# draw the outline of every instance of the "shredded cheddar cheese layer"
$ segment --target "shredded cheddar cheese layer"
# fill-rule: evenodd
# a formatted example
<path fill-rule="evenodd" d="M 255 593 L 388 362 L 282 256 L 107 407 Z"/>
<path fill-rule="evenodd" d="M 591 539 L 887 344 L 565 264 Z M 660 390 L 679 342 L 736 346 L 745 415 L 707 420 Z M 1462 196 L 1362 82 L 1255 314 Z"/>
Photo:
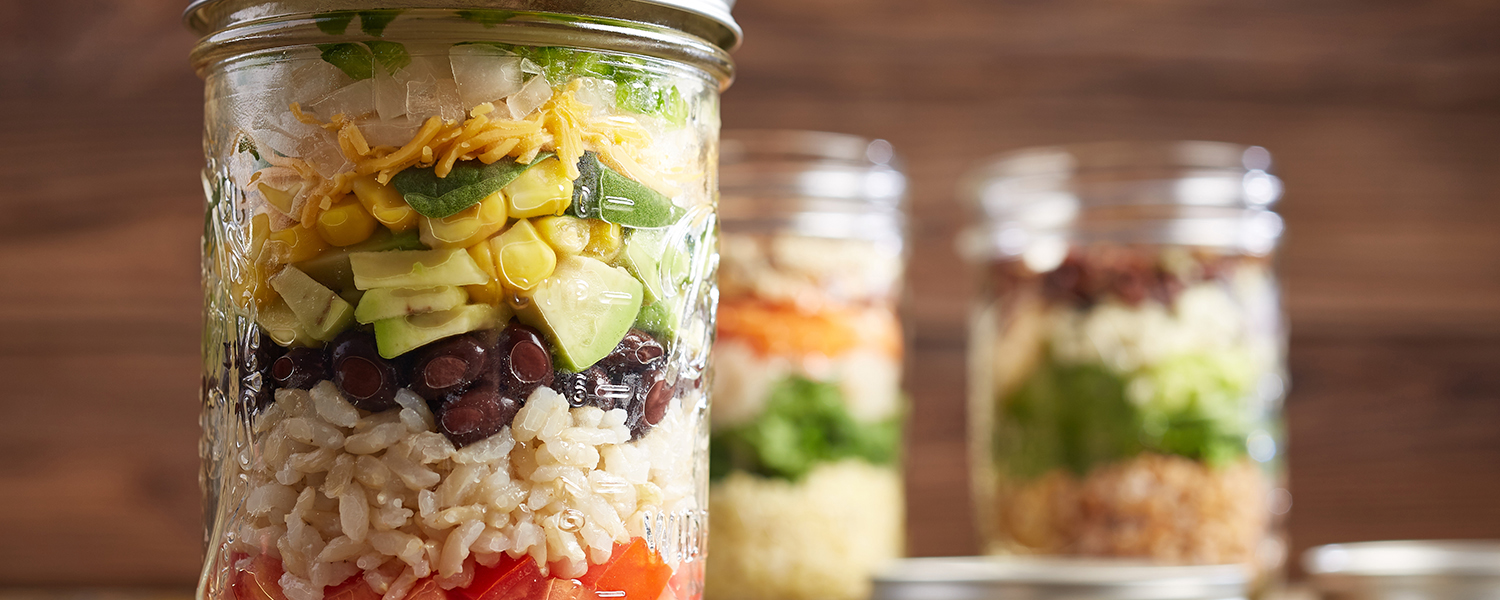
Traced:
<path fill-rule="evenodd" d="M 289 106 L 296 119 L 335 133 L 341 154 L 353 164 L 353 169 L 327 179 L 301 158 L 266 156 L 273 166 L 256 173 L 246 187 L 253 187 L 257 181 L 302 179 L 292 205 L 301 207 L 295 218 L 303 227 L 313 227 L 319 214 L 351 191 L 354 179 L 373 174 L 382 185 L 404 169 L 433 167 L 437 177 L 445 177 L 459 160 L 478 160 L 488 165 L 510 156 L 519 163 L 529 163 L 541 152 L 553 152 L 567 168 L 567 177 L 575 180 L 580 174 L 576 165 L 586 150 L 597 152 L 604 163 L 629 177 L 670 196 L 677 194 L 677 187 L 637 159 L 652 142 L 649 133 L 632 119 L 614 116 L 594 116 L 592 107 L 576 99 L 582 82 L 575 80 L 553 95 L 542 107 L 524 119 L 501 119 L 489 117 L 495 110 L 493 103 L 484 103 L 472 109 L 462 124 L 434 116 L 427 119 L 408 142 L 400 147 L 370 146 L 356 122 L 341 114 L 324 123 L 294 103 Z"/>

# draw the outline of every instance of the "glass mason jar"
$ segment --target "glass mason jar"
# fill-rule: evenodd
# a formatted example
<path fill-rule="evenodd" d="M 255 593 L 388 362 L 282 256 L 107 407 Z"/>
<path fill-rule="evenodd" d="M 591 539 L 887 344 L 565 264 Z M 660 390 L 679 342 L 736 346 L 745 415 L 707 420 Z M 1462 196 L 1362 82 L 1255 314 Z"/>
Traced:
<path fill-rule="evenodd" d="M 871 570 L 903 553 L 904 506 L 900 466 L 902 330 L 896 313 L 904 265 L 902 196 L 906 185 L 887 142 L 831 133 L 788 131 L 726 132 L 721 163 L 722 224 L 718 337 L 715 345 L 711 447 L 710 538 L 706 596 L 713 600 L 848 600 L 867 596 Z"/>
<path fill-rule="evenodd" d="M 739 40 L 725 0 L 476 3 L 439 0 L 277 2 L 201 0 L 188 9 L 189 24 L 204 36 L 192 57 L 206 84 L 204 275 L 205 295 L 203 443 L 207 554 L 198 595 L 209 600 L 423 599 L 480 600 L 572 599 L 685 600 L 701 597 L 707 504 L 707 401 L 704 377 L 715 318 L 717 95 L 731 77 L 727 50 Z"/>
<path fill-rule="evenodd" d="M 1284 485 L 1281 410 L 1286 381 L 1284 362 L 1285 328 L 1270 257 L 1282 230 L 1282 220 L 1268 208 L 1281 196 L 1280 180 L 1268 173 L 1270 158 L 1263 148 L 1205 142 L 1094 144 L 1024 150 L 1000 156 L 976 172 L 966 187 L 983 221 L 964 235 L 963 250 L 979 268 L 982 290 L 972 313 L 970 403 L 973 479 L 984 545 L 988 552 L 1144 558 L 1171 564 L 1241 563 L 1251 566 L 1262 586 L 1279 572 L 1286 553 L 1280 524 L 1291 502 Z"/>

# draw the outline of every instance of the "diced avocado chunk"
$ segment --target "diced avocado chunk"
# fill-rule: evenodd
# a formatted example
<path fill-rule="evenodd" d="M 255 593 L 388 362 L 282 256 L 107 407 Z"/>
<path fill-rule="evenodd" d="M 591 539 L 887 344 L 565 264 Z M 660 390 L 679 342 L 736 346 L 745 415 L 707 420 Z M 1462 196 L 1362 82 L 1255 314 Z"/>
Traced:
<path fill-rule="evenodd" d="M 413 288 L 486 284 L 491 279 L 463 248 L 438 250 L 369 252 L 351 253 L 349 257 L 355 286 L 365 290 L 382 287 L 400 287 Z"/>
<path fill-rule="evenodd" d="M 688 262 L 686 253 L 676 246 L 667 243 L 665 230 L 634 229 L 627 240 L 622 257 L 624 266 L 645 285 L 645 303 L 651 304 L 676 295 L 682 284 L 687 280 Z"/>
<path fill-rule="evenodd" d="M 295 314 L 283 299 L 278 298 L 259 309 L 257 316 L 257 322 L 261 328 L 275 343 L 284 347 L 301 346 L 319 346 L 319 341 L 312 338 L 303 326 Z"/>
<path fill-rule="evenodd" d="M 313 279 L 295 267 L 287 266 L 268 280 L 270 284 L 284 300 L 308 334 L 317 340 L 329 341 L 353 322 L 353 307 L 336 293 Z"/>
<path fill-rule="evenodd" d="M 353 274 L 350 265 L 349 254 L 353 252 L 376 252 L 394 250 L 424 250 L 428 248 L 420 242 L 419 234 L 415 230 L 392 234 L 384 230 L 378 230 L 371 238 L 363 242 L 344 248 L 331 249 L 313 258 L 296 264 L 295 266 L 326 287 L 343 292 L 355 288 Z"/>
<path fill-rule="evenodd" d="M 633 230 L 625 244 L 623 256 L 623 264 L 644 286 L 644 303 L 649 304 L 654 303 L 665 297 L 659 269 L 665 238 L 663 230 Z"/>
<path fill-rule="evenodd" d="M 472 331 L 494 327 L 499 320 L 501 309 L 488 304 L 469 304 L 446 310 L 386 319 L 374 322 L 374 330 L 379 354 L 384 358 L 391 359 L 439 339 Z"/>
<path fill-rule="evenodd" d="M 636 318 L 635 327 L 652 334 L 662 340 L 675 340 L 680 319 L 677 302 L 670 300 L 665 300 L 642 306 Z"/>
<path fill-rule="evenodd" d="M 469 295 L 463 288 L 454 286 L 437 286 L 429 288 L 376 288 L 366 292 L 355 309 L 355 318 L 358 322 L 367 324 L 384 319 L 452 309 L 466 303 Z"/>
<path fill-rule="evenodd" d="M 598 219 L 630 227 L 645 228 L 665 227 L 677 221 L 686 212 L 666 196 L 609 168 L 601 163 L 595 152 L 585 152 L 578 162 L 580 177 L 574 181 L 572 205 L 567 210 L 576 217 Z"/>
<path fill-rule="evenodd" d="M 560 368 L 576 372 L 587 368 L 609 354 L 630 329 L 642 304 L 643 289 L 641 284 L 623 268 L 613 267 L 592 258 L 573 256 L 560 259 L 553 273 L 530 293 L 529 302 L 516 314 L 522 322 L 546 332 L 553 346 L 555 361 Z"/>

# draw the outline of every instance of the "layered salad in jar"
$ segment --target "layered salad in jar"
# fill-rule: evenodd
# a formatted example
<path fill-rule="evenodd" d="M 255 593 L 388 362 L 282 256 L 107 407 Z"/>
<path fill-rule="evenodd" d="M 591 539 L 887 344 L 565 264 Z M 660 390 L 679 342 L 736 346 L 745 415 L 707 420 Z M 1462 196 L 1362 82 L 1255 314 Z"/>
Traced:
<path fill-rule="evenodd" d="M 727 226 L 721 242 L 720 304 L 714 366 L 711 448 L 711 549 L 707 565 L 707 597 L 716 600 L 791 599 L 854 599 L 869 595 L 869 575 L 877 565 L 903 555 L 904 502 L 898 461 L 903 401 L 899 386 L 903 338 L 895 310 L 903 263 L 899 244 L 802 236 L 784 232 L 765 234 L 735 233 Z"/>
<path fill-rule="evenodd" d="M 1274 280 L 1267 260 L 1200 248 L 1097 245 L 1074 248 L 1064 259 L 1037 268 L 1020 259 L 992 264 L 993 303 L 978 311 L 975 325 L 973 418 L 980 517 L 990 552 L 1054 554 L 1141 558 L 1169 564 L 1246 563 L 1262 574 L 1279 567 L 1285 553 L 1275 521 L 1289 499 L 1280 485 L 1279 410 L 1283 388 L 1281 323 Z"/>
<path fill-rule="evenodd" d="M 610 598 L 684 600 L 700 596 L 704 535 L 707 400 L 702 378 L 712 331 L 715 230 L 712 168 L 717 126 L 714 82 L 700 73 L 654 60 L 585 50 L 466 41 L 417 44 L 380 40 L 395 11 L 320 14 L 323 33 L 363 38 L 232 61 L 209 75 L 209 211 L 204 240 L 208 289 L 205 478 L 213 513 L 204 597 L 250 600 L 478 600 Z M 485 23 L 484 11 L 465 11 L 464 17 Z"/>

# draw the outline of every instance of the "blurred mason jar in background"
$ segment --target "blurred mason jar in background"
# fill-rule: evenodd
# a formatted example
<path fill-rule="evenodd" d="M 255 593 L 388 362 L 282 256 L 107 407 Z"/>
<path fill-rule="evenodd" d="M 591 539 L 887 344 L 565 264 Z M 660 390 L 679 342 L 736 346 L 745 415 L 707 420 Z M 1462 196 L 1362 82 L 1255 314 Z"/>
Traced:
<path fill-rule="evenodd" d="M 1282 404 L 1285 387 L 1285 330 L 1271 258 L 1283 225 L 1270 206 L 1281 196 L 1280 180 L 1267 172 L 1271 158 L 1263 148 L 1208 142 L 1090 144 L 1022 150 L 996 157 L 972 175 L 965 188 L 980 218 L 960 243 L 980 278 L 980 293 L 971 313 L 970 414 L 973 482 L 983 546 L 988 553 L 1133 557 L 1171 564 L 1241 563 L 1251 567 L 1260 590 L 1278 577 L 1286 554 L 1281 522 L 1291 503 L 1284 486 Z"/>
<path fill-rule="evenodd" d="M 900 466 L 902 333 L 897 311 L 904 265 L 902 197 L 906 185 L 887 142 L 839 134 L 790 131 L 726 131 L 722 148 L 720 300 L 714 370 L 711 448 L 710 541 L 706 596 L 714 600 L 845 600 L 867 596 L 872 569 L 902 554 L 904 509 Z"/>

